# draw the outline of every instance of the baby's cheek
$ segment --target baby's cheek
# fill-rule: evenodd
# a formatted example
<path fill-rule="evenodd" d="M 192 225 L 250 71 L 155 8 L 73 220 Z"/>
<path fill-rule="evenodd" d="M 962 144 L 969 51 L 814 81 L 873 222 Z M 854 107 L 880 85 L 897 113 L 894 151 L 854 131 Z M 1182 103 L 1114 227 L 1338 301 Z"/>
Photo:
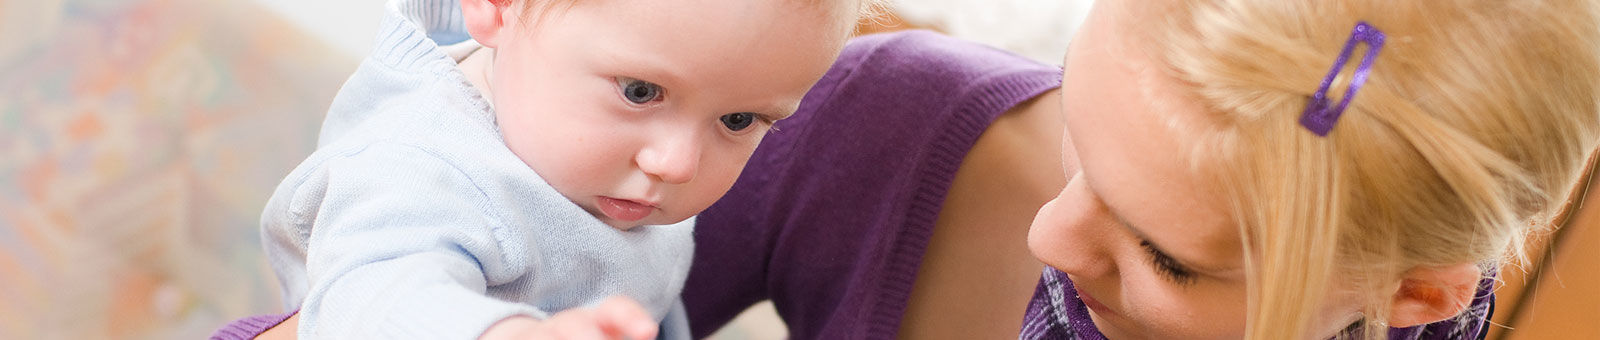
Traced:
<path fill-rule="evenodd" d="M 685 201 L 690 203 L 691 210 L 686 214 L 693 215 L 698 214 L 726 195 L 736 181 L 741 172 L 744 162 L 742 158 L 738 162 L 726 161 L 722 164 L 711 164 L 702 172 L 702 176 L 696 179 L 694 188 L 689 191 L 689 197 L 685 197 Z"/>

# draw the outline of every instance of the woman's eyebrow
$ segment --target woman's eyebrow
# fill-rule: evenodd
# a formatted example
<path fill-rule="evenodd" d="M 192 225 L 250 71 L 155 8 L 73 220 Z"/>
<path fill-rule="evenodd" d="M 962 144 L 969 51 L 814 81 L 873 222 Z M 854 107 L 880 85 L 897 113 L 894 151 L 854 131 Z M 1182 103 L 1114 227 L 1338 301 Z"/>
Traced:
<path fill-rule="evenodd" d="M 1114 220 L 1124 229 L 1135 235 L 1139 239 L 1148 243 L 1151 247 L 1175 261 L 1182 267 L 1187 269 L 1202 268 L 1202 267 L 1191 265 L 1190 262 L 1179 258 L 1168 251 L 1156 241 L 1151 239 L 1148 235 L 1144 234 L 1141 229 L 1135 226 L 1122 217 L 1122 214 L 1116 212 L 1110 205 L 1106 205 Z"/>
<path fill-rule="evenodd" d="M 1102 203 L 1106 208 L 1108 212 L 1121 228 L 1128 231 L 1141 240 L 1149 243 L 1152 248 L 1165 255 L 1184 268 L 1199 272 L 1216 274 L 1223 273 L 1229 273 L 1239 268 L 1224 268 L 1211 266 L 1195 265 L 1193 261 L 1189 261 L 1181 258 L 1164 247 L 1150 237 L 1135 225 L 1124 218 L 1125 215 L 1121 213 L 1114 207 L 1103 199 L 1101 199 Z M 1103 197 L 1096 190 L 1093 185 L 1087 185 L 1091 192 L 1095 192 L 1095 197 Z M 1083 177 L 1087 182 L 1088 176 Z M 1086 183 L 1093 183 L 1091 180 Z"/>

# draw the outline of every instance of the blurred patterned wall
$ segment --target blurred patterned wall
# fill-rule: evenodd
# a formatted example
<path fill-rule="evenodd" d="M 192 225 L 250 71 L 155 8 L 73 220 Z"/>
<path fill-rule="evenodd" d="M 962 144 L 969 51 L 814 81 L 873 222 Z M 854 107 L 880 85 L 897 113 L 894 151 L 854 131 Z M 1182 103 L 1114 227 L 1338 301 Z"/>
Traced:
<path fill-rule="evenodd" d="M 312 149 L 321 118 L 339 85 L 355 65 L 355 60 L 302 33 L 253 2 L 188 0 L 5 0 L 0 5 L 0 79 L 0 339 L 202 338 L 229 319 L 277 309 L 276 284 L 264 261 L 255 230 L 261 207 L 278 181 Z"/>

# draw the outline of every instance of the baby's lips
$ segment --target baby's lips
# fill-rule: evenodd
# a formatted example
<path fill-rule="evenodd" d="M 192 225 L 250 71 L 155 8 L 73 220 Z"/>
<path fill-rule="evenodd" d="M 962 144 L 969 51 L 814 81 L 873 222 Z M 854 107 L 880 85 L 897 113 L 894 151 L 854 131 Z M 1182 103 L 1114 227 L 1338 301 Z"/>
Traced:
<path fill-rule="evenodd" d="M 649 204 L 631 200 L 606 197 L 600 197 L 598 206 L 602 213 L 611 218 L 616 220 L 629 222 L 641 220 L 651 214 L 655 207 Z"/>

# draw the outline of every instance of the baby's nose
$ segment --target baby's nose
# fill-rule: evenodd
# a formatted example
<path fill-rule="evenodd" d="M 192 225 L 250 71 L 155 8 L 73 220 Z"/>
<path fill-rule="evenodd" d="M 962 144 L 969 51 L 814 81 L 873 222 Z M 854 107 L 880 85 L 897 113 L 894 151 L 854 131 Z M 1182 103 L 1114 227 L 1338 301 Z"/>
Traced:
<path fill-rule="evenodd" d="M 681 184 L 689 182 L 695 178 L 701 158 L 701 146 L 688 136 L 683 136 L 653 143 L 648 147 L 640 151 L 636 158 L 636 162 L 642 171 L 659 181 L 670 184 Z"/>

